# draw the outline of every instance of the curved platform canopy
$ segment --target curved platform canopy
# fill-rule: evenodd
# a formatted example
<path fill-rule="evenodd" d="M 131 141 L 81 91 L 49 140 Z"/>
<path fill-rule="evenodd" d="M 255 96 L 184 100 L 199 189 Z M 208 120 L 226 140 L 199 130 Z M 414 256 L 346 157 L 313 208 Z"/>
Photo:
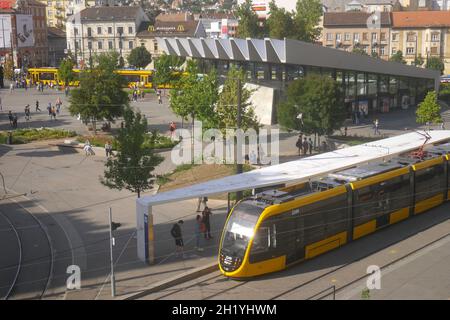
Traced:
<path fill-rule="evenodd" d="M 304 181 L 333 172 L 344 169 L 363 163 L 391 158 L 400 154 L 418 149 L 426 142 L 425 132 L 411 132 L 406 134 L 334 151 L 313 156 L 236 175 L 210 181 L 187 187 L 161 193 L 151 196 L 143 197 L 137 200 L 139 205 L 151 207 L 160 204 L 222 193 L 226 193 Z M 428 131 L 430 138 L 426 145 L 446 142 L 450 140 L 450 130 Z"/>

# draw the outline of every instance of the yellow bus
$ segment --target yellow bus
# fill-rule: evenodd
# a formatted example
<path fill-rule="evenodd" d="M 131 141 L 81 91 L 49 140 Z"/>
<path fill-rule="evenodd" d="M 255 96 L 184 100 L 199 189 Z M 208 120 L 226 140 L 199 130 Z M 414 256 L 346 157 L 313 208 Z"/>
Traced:
<path fill-rule="evenodd" d="M 153 70 L 133 70 L 121 69 L 114 71 L 125 79 L 128 87 L 131 88 L 138 87 L 153 88 Z M 27 83 L 30 85 L 31 84 L 43 83 L 45 85 L 56 85 L 63 86 L 64 82 L 58 77 L 58 68 L 30 68 L 28 71 Z M 78 78 L 81 70 L 79 69 L 73 69 L 75 75 L 75 79 L 73 81 L 69 82 L 69 86 L 78 86 L 79 82 Z M 173 88 L 169 83 L 164 85 L 158 85 L 158 88 Z M 174 72 L 174 74 L 179 75 L 179 72 Z"/>

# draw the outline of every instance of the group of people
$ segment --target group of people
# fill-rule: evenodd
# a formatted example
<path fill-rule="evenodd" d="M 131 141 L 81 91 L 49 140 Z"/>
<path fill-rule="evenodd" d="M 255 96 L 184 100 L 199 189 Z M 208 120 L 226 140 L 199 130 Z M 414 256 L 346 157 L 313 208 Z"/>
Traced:
<path fill-rule="evenodd" d="M 313 146 L 313 142 L 310 136 L 308 139 L 306 136 L 303 139 L 303 135 L 301 132 L 296 142 L 296 146 L 298 150 L 298 155 L 307 155 L 309 151 L 310 156 L 311 154 L 312 156 Z"/>
<path fill-rule="evenodd" d="M 210 240 L 213 238 L 211 234 L 211 219 L 212 211 L 207 205 L 208 197 L 200 197 L 198 201 L 197 213 L 198 212 L 202 212 L 202 214 L 197 214 L 195 224 L 195 240 L 196 238 L 195 249 L 198 251 L 202 251 L 204 250 L 201 245 L 202 233 L 205 240 Z M 178 256 L 181 254 L 183 258 L 185 257 L 184 252 L 184 244 L 182 232 L 183 220 L 179 220 L 178 222 L 173 225 L 170 232 L 175 241 L 176 251 L 176 255 Z M 204 206 L 203 210 L 201 211 L 200 210 L 202 203 Z"/>
<path fill-rule="evenodd" d="M 145 93 L 143 89 L 136 88 L 133 90 L 132 97 L 132 101 L 133 101 L 137 102 L 139 97 L 143 99 L 145 95 Z"/>

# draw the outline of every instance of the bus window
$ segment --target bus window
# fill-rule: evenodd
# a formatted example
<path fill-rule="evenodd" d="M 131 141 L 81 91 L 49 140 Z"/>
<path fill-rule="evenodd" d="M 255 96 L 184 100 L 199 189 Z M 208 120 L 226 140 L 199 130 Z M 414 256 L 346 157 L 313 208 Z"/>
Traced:
<path fill-rule="evenodd" d="M 54 73 L 42 72 L 44 73 L 40 73 L 40 80 L 54 80 L 55 76 L 55 74 Z"/>

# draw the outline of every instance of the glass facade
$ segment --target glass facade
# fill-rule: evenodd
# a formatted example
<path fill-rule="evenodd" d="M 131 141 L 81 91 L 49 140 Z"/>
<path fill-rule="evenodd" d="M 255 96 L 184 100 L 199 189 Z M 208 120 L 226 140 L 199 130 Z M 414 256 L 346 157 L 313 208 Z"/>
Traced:
<path fill-rule="evenodd" d="M 290 82 L 311 74 L 318 74 L 331 77 L 337 81 L 341 88 L 349 117 L 358 111 L 362 116 L 377 113 L 383 113 L 398 109 L 406 109 L 415 106 L 426 97 L 427 92 L 434 89 L 434 79 L 400 77 L 392 75 L 326 68 L 322 67 L 301 65 L 279 64 L 261 62 L 209 60 L 205 59 L 198 59 L 201 72 L 207 73 L 214 67 L 220 75 L 225 75 L 233 65 L 244 69 L 249 82 L 263 84 L 268 84 L 284 92 Z"/>

